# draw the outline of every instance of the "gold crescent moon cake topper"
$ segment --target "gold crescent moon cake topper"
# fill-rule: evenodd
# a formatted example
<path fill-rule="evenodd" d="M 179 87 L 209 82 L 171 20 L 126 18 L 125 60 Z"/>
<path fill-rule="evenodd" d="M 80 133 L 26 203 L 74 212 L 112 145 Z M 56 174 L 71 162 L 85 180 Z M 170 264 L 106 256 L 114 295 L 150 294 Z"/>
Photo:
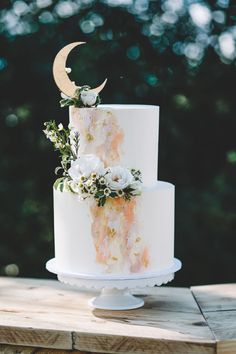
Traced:
<path fill-rule="evenodd" d="M 76 86 L 75 83 L 70 80 L 67 74 L 66 69 L 66 63 L 68 56 L 72 49 L 79 45 L 85 44 L 87 42 L 74 42 L 67 45 L 60 50 L 56 56 L 53 65 L 53 74 L 55 82 L 58 87 L 62 93 L 69 97 L 74 97 L 76 90 L 80 88 L 80 86 Z M 107 80 L 106 78 L 103 83 L 99 86 L 95 88 L 89 89 L 90 92 L 95 92 L 93 93 L 99 94 L 106 84 Z"/>

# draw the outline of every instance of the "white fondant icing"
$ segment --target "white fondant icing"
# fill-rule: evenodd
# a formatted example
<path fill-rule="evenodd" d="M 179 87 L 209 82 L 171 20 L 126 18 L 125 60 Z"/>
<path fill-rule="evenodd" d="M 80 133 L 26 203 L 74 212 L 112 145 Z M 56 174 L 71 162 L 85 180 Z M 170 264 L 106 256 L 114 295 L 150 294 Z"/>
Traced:
<path fill-rule="evenodd" d="M 79 156 L 86 154 L 93 154 L 99 157 L 106 167 L 119 165 L 124 167 L 138 169 L 142 172 L 143 188 L 142 195 L 132 198 L 130 202 L 108 199 L 105 206 L 98 208 L 95 200 L 79 201 L 78 196 L 69 192 L 61 192 L 54 189 L 54 219 L 55 251 L 56 263 L 67 272 L 75 272 L 89 275 L 120 274 L 124 276 L 130 274 L 144 274 L 148 272 L 157 272 L 172 266 L 174 257 L 174 186 L 169 183 L 157 181 L 159 106 L 137 105 L 101 105 L 96 108 L 80 108 L 70 107 L 70 124 L 80 132 L 80 141 Z"/>
<path fill-rule="evenodd" d="M 120 142 L 118 148 L 120 154 L 118 160 L 120 165 L 129 168 L 133 168 L 141 170 L 143 178 L 144 185 L 150 186 L 156 182 L 157 178 L 158 148 L 159 112 L 159 107 L 150 105 L 100 105 L 96 108 L 80 108 L 70 107 L 70 121 L 71 125 L 77 128 L 81 133 L 81 153 L 90 153 L 97 154 L 97 150 L 102 143 L 102 140 L 107 133 L 109 135 L 108 124 L 114 124 L 110 127 L 112 135 L 119 127 L 123 135 Z M 112 150 L 112 143 L 109 147 L 109 136 L 102 150 L 108 147 L 105 154 L 109 161 L 109 154 L 115 153 Z M 112 114 L 109 116 L 105 117 L 106 112 Z M 83 123 L 83 129 L 80 128 Z M 94 118 L 90 119 L 91 115 Z M 82 117 L 81 121 L 79 117 Z"/>
<path fill-rule="evenodd" d="M 92 219 L 89 200 L 80 202 L 77 196 L 69 192 L 61 192 L 54 189 L 54 218 L 55 252 L 56 260 L 60 267 L 69 272 L 77 272 L 87 274 L 102 274 L 106 273 L 106 267 L 96 261 L 96 252 L 94 242 L 91 231 Z M 147 267 L 138 272 L 155 272 L 171 266 L 173 262 L 174 252 L 174 187 L 171 183 L 157 181 L 154 187 L 145 189 L 140 197 L 137 197 L 137 207 L 135 224 L 137 224 L 139 229 L 138 237 L 140 237 L 140 244 L 144 245 L 148 250 L 149 260 Z M 125 264 L 123 271 L 120 267 L 111 269 L 116 273 L 126 274 L 130 271 Z M 132 243 L 131 251 L 135 253 L 135 247 L 137 247 L 137 254 L 140 250 L 140 246 L 135 244 L 135 240 L 131 237 L 132 238 L 128 241 Z M 110 220 L 110 226 L 116 226 L 115 220 Z M 116 250 L 115 244 L 111 244 L 111 250 L 115 252 Z"/>

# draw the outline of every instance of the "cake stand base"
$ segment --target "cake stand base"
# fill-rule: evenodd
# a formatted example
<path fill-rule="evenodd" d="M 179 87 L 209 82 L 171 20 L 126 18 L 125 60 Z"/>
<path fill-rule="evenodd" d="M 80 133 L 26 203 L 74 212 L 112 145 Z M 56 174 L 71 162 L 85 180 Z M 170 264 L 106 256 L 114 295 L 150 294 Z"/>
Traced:
<path fill-rule="evenodd" d="M 144 304 L 144 300 L 134 296 L 126 289 L 121 290 L 119 289 L 113 288 L 115 289 L 102 289 L 101 294 L 97 297 L 92 298 L 89 302 L 89 305 L 94 308 L 106 310 L 124 310 L 135 309 L 143 306 Z"/>
<path fill-rule="evenodd" d="M 76 286 L 81 289 L 98 289 L 102 291 L 99 296 L 92 298 L 88 304 L 94 308 L 106 310 L 128 310 L 138 308 L 144 305 L 144 301 L 140 298 L 136 297 L 129 293 L 129 289 L 158 286 L 165 284 L 174 279 L 174 273 L 180 269 L 182 265 L 180 261 L 175 258 L 172 265 L 170 267 L 154 273 L 131 274 L 122 276 L 123 275 L 102 275 L 82 274 L 69 272 L 62 269 L 58 266 L 55 258 L 50 260 L 46 264 L 46 268 L 51 272 L 57 274 L 58 280 L 68 285 Z"/>

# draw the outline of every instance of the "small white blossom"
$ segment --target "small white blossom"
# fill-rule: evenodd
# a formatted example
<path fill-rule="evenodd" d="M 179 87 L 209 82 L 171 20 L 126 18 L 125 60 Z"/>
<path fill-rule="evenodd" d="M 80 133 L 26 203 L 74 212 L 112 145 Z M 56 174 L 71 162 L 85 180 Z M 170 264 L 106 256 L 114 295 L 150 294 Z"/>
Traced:
<path fill-rule="evenodd" d="M 124 191 L 122 190 L 118 190 L 117 193 L 118 196 L 121 197 L 124 195 Z"/>
<path fill-rule="evenodd" d="M 65 70 L 67 74 L 71 73 L 72 71 L 72 69 L 68 67 L 66 67 Z"/>
<path fill-rule="evenodd" d="M 55 143 L 55 148 L 59 149 L 64 147 L 65 146 L 61 143 Z"/>
<path fill-rule="evenodd" d="M 104 191 L 104 195 L 108 197 L 109 196 L 111 192 L 110 188 L 105 188 Z"/>
<path fill-rule="evenodd" d="M 91 178 L 94 180 L 96 180 L 98 177 L 97 173 L 93 172 L 91 174 Z"/>
<path fill-rule="evenodd" d="M 61 131 L 63 130 L 63 124 L 61 122 L 58 126 L 58 130 Z"/>
<path fill-rule="evenodd" d="M 79 179 L 80 183 L 84 183 L 86 180 L 86 178 L 83 174 L 82 177 L 81 175 Z"/>
<path fill-rule="evenodd" d="M 46 129 L 45 134 L 46 136 L 51 142 L 56 143 L 57 141 L 57 136 L 55 132 L 53 131 L 47 131 Z"/>
<path fill-rule="evenodd" d="M 89 188 L 94 184 L 94 182 L 92 179 L 88 179 L 86 182 L 86 187 L 90 187 Z"/>
<path fill-rule="evenodd" d="M 90 192 L 92 194 L 96 194 L 97 190 L 97 188 L 94 184 L 92 187 L 91 185 Z"/>
<path fill-rule="evenodd" d="M 95 104 L 97 100 L 97 94 L 95 92 L 89 91 L 84 91 L 86 90 L 82 91 L 80 95 L 81 99 L 82 103 L 87 106 L 91 106 L 95 105 Z"/>
<path fill-rule="evenodd" d="M 106 181 L 104 177 L 102 177 L 99 179 L 99 183 L 102 185 L 105 185 L 106 183 Z"/>
<path fill-rule="evenodd" d="M 79 184 L 79 188 L 82 189 L 84 189 L 84 185 L 81 181 Z"/>

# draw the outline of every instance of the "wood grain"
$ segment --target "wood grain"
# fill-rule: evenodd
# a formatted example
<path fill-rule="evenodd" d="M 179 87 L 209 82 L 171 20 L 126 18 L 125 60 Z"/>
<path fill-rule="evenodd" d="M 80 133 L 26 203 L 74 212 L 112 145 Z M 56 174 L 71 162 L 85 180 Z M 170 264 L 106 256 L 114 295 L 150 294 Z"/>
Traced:
<path fill-rule="evenodd" d="M 71 334 L 64 331 L 52 330 L 45 330 L 38 328 L 31 328 L 33 327 L 24 328 L 21 326 L 6 326 L 0 325 L 0 342 L 7 344 L 16 344 L 24 346 L 33 346 L 49 348 L 54 348 L 71 349 Z M 1 322 L 3 322 L 2 319 L 1 317 Z"/>
<path fill-rule="evenodd" d="M 220 285 L 213 285 L 196 287 L 192 287 L 191 289 L 200 308 L 207 322 L 209 327 L 214 334 L 217 344 L 217 353 L 222 354 L 236 354 L 236 284 L 224 284 Z"/>
<path fill-rule="evenodd" d="M 232 310 L 236 310 L 236 284 L 222 284 L 220 285 L 212 285 L 198 286 L 190 287 L 193 293 L 196 298 L 199 305 L 204 313 L 211 311 L 219 311 Z"/>
<path fill-rule="evenodd" d="M 79 335 L 78 333 L 77 340 L 77 344 L 82 348 L 88 348 L 85 350 L 90 350 L 97 353 L 130 353 L 141 354 L 145 353 L 152 354 L 212 354 L 216 352 L 216 345 L 212 343 L 195 343 L 184 341 L 176 341 L 153 338 L 144 338 L 140 336 L 139 337 L 104 335 L 96 335 L 96 336 L 87 334 Z"/>
<path fill-rule="evenodd" d="M 66 350 L 56 349 L 42 348 L 28 347 L 22 346 L 4 345 L 0 345 L 0 354 L 71 354 L 69 353 L 78 354 L 89 354 L 91 353 L 87 353 L 76 350 Z"/>
<path fill-rule="evenodd" d="M 227 341 L 217 342 L 217 354 L 235 354 L 236 352 L 236 341 L 230 340 L 231 341 Z"/>
<path fill-rule="evenodd" d="M 93 333 L 75 333 L 75 348 L 82 350 L 94 351 L 97 352 L 101 351 L 109 353 L 173 353 L 215 353 L 215 347 L 214 338 L 198 308 L 196 303 L 189 290 L 185 288 L 173 288 L 164 287 L 160 288 L 152 288 L 133 292 L 137 295 L 142 295 L 145 299 L 145 307 L 136 310 L 124 311 L 111 311 L 93 310 L 93 314 L 98 325 Z"/>
<path fill-rule="evenodd" d="M 201 287 L 195 287 L 191 289 L 163 287 L 147 288 L 133 292 L 137 295 L 145 298 L 145 306 L 139 309 L 126 311 L 111 311 L 93 310 L 88 305 L 88 300 L 95 294 L 87 291 L 79 291 L 75 288 L 50 280 L 23 279 L 3 277 L 0 282 L 0 350 L 9 350 L 9 345 L 19 346 L 19 353 L 72 353 L 151 353 L 160 354 L 220 353 L 233 354 L 236 347 L 235 318 L 235 302 L 234 285 L 217 286 L 214 290 L 211 286 Z"/>

